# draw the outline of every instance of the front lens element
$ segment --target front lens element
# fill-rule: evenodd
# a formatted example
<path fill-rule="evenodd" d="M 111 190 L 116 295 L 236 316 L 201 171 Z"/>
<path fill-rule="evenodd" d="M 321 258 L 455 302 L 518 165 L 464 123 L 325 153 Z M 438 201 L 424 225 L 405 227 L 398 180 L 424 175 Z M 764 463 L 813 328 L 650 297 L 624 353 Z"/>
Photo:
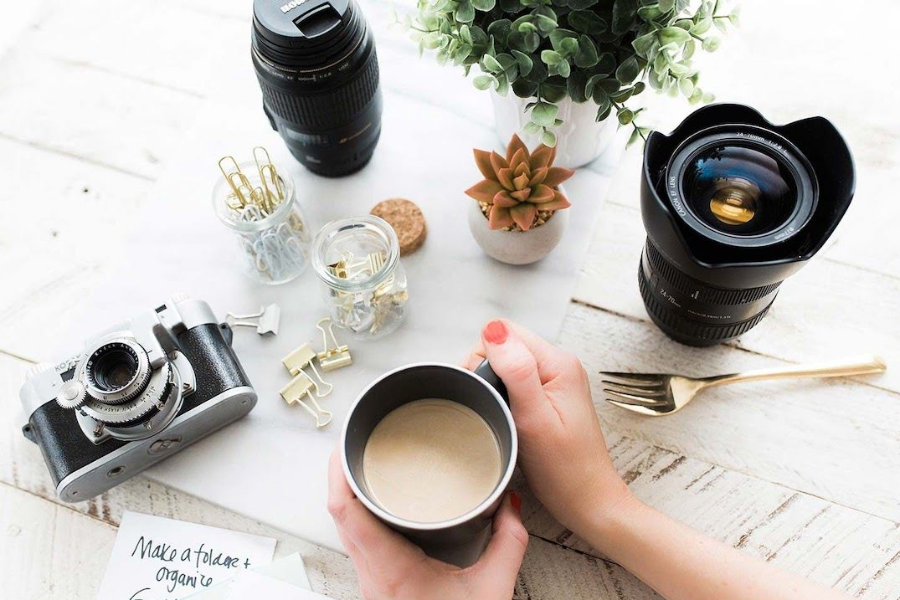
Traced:
<path fill-rule="evenodd" d="M 684 172 L 682 189 L 688 208 L 708 227 L 734 235 L 755 236 L 771 233 L 786 224 L 797 208 L 798 194 L 795 178 L 785 163 L 771 154 L 756 148 L 734 145 L 718 144 L 702 150 L 693 156 Z"/>
<path fill-rule="evenodd" d="M 137 373 L 138 363 L 137 357 L 131 348 L 124 346 L 120 346 L 107 349 L 94 359 L 92 370 L 92 377 L 98 388 L 106 392 L 112 392 L 117 391 L 128 385 Z"/>

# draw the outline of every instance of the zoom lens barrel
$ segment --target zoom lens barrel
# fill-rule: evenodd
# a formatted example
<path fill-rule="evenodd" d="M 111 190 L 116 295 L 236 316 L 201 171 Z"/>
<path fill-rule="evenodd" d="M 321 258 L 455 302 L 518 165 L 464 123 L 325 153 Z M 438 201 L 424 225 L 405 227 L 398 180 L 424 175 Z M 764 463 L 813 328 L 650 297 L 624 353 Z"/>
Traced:
<path fill-rule="evenodd" d="M 379 81 L 379 69 L 373 37 L 359 8 L 353 0 L 294 0 L 280 4 L 272 0 L 255 0 L 252 36 L 252 59 L 262 93 L 264 110 L 273 128 L 281 135 L 292 154 L 309 170 L 320 175 L 336 177 L 350 174 L 364 167 L 372 157 L 380 135 L 382 104 Z"/>
<path fill-rule="evenodd" d="M 638 272 L 639 289 L 650 318 L 670 337 L 687 345 L 706 346 L 733 339 L 756 326 L 767 315 L 783 280 L 801 268 L 824 244 L 848 208 L 853 196 L 855 173 L 849 148 L 832 124 L 819 116 L 781 126 L 772 125 L 753 109 L 742 105 L 713 105 L 694 112 L 669 136 L 654 132 L 646 142 L 642 177 L 641 206 L 647 237 Z"/>

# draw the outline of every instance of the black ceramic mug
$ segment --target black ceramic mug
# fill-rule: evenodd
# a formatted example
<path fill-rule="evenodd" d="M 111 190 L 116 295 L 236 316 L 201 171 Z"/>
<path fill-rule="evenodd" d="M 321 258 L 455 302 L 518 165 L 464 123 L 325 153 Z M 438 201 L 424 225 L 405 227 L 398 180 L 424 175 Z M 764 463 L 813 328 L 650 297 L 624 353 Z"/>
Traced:
<path fill-rule="evenodd" d="M 492 518 L 499 507 L 514 472 L 518 449 L 516 429 L 509 409 L 506 389 L 486 360 L 472 372 L 450 364 L 434 363 L 417 363 L 398 368 L 385 374 L 368 386 L 355 401 L 346 420 L 341 442 L 343 468 L 352 490 L 364 505 L 381 520 L 421 547 L 429 556 L 463 567 L 469 566 L 477 561 L 490 539 Z M 499 445 L 501 461 L 501 476 L 491 494 L 475 508 L 450 520 L 431 523 L 421 523 L 397 517 L 380 507 L 373 499 L 368 488 L 363 467 L 363 456 L 369 436 L 381 420 L 393 410 L 405 404 L 427 398 L 439 398 L 454 401 L 469 407 L 484 419 L 492 429 Z"/>

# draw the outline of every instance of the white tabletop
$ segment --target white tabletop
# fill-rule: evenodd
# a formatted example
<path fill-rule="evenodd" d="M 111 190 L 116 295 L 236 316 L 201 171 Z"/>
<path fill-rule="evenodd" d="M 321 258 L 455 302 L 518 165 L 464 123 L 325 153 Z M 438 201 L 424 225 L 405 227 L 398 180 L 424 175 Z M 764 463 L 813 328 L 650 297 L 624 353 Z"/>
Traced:
<path fill-rule="evenodd" d="M 861 11 L 761 0 L 744 4 L 742 28 L 724 40 L 720 52 L 702 59 L 703 81 L 721 100 L 748 102 L 779 123 L 818 113 L 831 118 L 849 139 L 859 170 L 858 195 L 832 245 L 786 284 L 765 322 L 737 342 L 706 350 L 689 349 L 667 340 L 646 318 L 634 280 L 643 231 L 637 208 L 638 152 L 627 152 L 608 194 L 559 341 L 579 354 L 592 376 L 600 417 L 616 465 L 640 498 L 718 539 L 791 570 L 865 598 L 896 599 L 900 580 L 900 415 L 900 321 L 900 251 L 890 227 L 900 213 L 894 192 L 898 174 L 897 70 L 888 67 L 899 9 L 892 1 L 878 0 Z M 15 404 L 22 375 L 53 341 L 83 299 L 109 276 L 127 222 L 155 201 L 149 190 L 178 153 L 184 134 L 199 113 L 222 101 L 247 70 L 248 2 L 138 2 L 131 0 L 77 0 L 16 7 L 0 24 L 0 152 L 4 158 L 0 250 L 5 285 L 0 286 L 0 377 L 7 402 Z M 122 510 L 132 509 L 279 537 L 279 554 L 299 549 L 308 557 L 314 588 L 339 598 L 357 598 L 350 565 L 339 555 L 140 477 L 90 502 L 66 507 L 57 502 L 39 451 L 20 436 L 12 411 L 0 411 L 0 581 L 13 598 L 94 598 Z M 711 391 L 676 416 L 649 421 L 599 403 L 599 369 L 671 370 L 699 374 L 862 353 L 880 351 L 894 368 L 884 377 L 846 381 L 755 384 Z M 517 592 L 520 598 L 653 598 L 654 594 L 616 565 L 606 562 L 557 525 L 527 493 L 525 515 L 532 538 Z M 387 28 L 388 2 L 361 2 L 376 32 L 385 92 L 431 104 L 467 119 L 480 137 L 491 134 L 490 102 L 457 72 L 416 56 L 415 46 Z M 689 109 L 684 102 L 652 97 L 647 121 L 671 129 Z M 235 94 L 234 102 L 247 102 L 250 94 Z M 592 165 L 595 176 L 612 175 Z"/>

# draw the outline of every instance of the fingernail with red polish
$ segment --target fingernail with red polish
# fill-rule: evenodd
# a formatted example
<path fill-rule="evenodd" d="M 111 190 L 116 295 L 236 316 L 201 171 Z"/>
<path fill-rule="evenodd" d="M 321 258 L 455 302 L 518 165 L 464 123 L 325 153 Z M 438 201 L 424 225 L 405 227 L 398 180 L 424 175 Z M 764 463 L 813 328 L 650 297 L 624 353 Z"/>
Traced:
<path fill-rule="evenodd" d="M 498 320 L 495 320 L 490 322 L 484 327 L 483 334 L 486 341 L 492 344 L 497 345 L 503 344 L 507 339 L 508 335 L 508 331 L 504 323 Z"/>
<path fill-rule="evenodd" d="M 510 501 L 514 509 L 516 510 L 517 514 L 521 515 L 522 502 L 521 498 L 517 493 L 513 491 L 514 492 L 510 492 Z"/>

